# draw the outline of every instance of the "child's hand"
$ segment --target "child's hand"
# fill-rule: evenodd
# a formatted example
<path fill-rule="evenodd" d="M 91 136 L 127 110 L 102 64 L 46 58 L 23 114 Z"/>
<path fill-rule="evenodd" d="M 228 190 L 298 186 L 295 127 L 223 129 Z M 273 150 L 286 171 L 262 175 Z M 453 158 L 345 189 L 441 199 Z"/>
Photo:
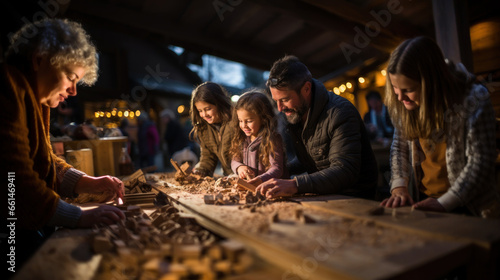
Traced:
<path fill-rule="evenodd" d="M 237 170 L 239 178 L 246 180 L 249 180 L 255 177 L 255 175 L 252 169 L 245 165 L 241 165 Z"/>

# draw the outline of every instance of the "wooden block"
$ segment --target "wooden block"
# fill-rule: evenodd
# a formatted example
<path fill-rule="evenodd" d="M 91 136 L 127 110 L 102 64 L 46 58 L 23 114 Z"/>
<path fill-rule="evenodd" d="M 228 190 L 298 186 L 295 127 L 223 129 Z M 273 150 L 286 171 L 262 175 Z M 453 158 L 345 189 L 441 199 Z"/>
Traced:
<path fill-rule="evenodd" d="M 180 280 L 181 278 L 181 276 L 177 274 L 173 273 L 168 273 L 164 275 L 158 280 Z"/>
<path fill-rule="evenodd" d="M 202 275 L 210 271 L 210 265 L 198 259 L 185 259 L 183 263 L 185 266 L 189 268 L 190 272 L 196 275 Z"/>
<path fill-rule="evenodd" d="M 303 210 L 301 209 L 296 209 L 294 215 L 297 220 L 301 220 L 300 219 L 303 215 Z"/>
<path fill-rule="evenodd" d="M 231 262 L 236 262 L 237 259 L 239 254 L 245 250 L 244 245 L 236 240 L 229 239 L 221 242 L 220 241 L 220 245 L 223 249 L 226 255 Z"/>
<path fill-rule="evenodd" d="M 214 204 L 215 202 L 215 200 L 214 195 L 204 195 L 204 200 L 205 204 Z"/>
<path fill-rule="evenodd" d="M 184 277 L 188 275 L 188 269 L 184 264 L 178 263 L 172 263 L 171 265 L 170 263 L 169 270 L 168 268 L 169 273 L 179 275 L 180 277 Z"/>
<path fill-rule="evenodd" d="M 227 260 L 221 260 L 223 261 L 219 261 L 214 264 L 214 270 L 216 271 L 224 274 L 227 275 L 231 274 L 232 269 L 232 265 L 231 261 Z"/>
<path fill-rule="evenodd" d="M 127 211 L 129 211 L 135 214 L 140 214 L 141 212 L 141 208 L 138 206 L 134 205 L 131 205 L 127 206 Z"/>
<path fill-rule="evenodd" d="M 250 268 L 253 263 L 253 259 L 249 254 L 245 253 L 244 253 L 240 255 L 237 263 L 233 265 L 233 269 L 235 273 L 239 274 L 243 274 L 244 273 Z"/>
<path fill-rule="evenodd" d="M 303 214 L 300 218 L 300 221 L 305 224 L 316 223 L 316 221 L 314 219 L 307 215 Z"/>
<path fill-rule="evenodd" d="M 219 245 L 212 245 L 207 251 L 207 256 L 213 260 L 216 261 L 220 260 L 223 258 L 222 249 Z"/>
<path fill-rule="evenodd" d="M 186 174 L 180 167 L 177 162 L 172 159 L 170 161 L 172 165 L 177 171 L 178 172 L 184 176 L 186 176 Z"/>
<path fill-rule="evenodd" d="M 156 227 L 158 228 L 165 220 L 166 222 L 166 219 L 164 215 L 158 215 L 157 217 L 153 219 L 152 224 Z"/>
<path fill-rule="evenodd" d="M 242 179 L 238 178 L 237 183 L 237 185 L 253 192 L 255 192 L 256 187 Z"/>
<path fill-rule="evenodd" d="M 278 212 L 276 212 L 272 214 L 271 217 L 271 222 L 274 223 L 278 223 L 280 221 Z"/>
<path fill-rule="evenodd" d="M 110 251 L 113 247 L 113 245 L 109 239 L 109 238 L 102 236 L 95 236 L 93 240 L 92 247 L 95 253 L 100 253 Z"/>
<path fill-rule="evenodd" d="M 149 259 L 156 258 L 161 259 L 163 256 L 160 251 L 155 248 L 153 249 L 146 249 L 143 251 L 143 255 L 145 259 Z"/>
<path fill-rule="evenodd" d="M 185 259 L 194 258 L 199 258 L 201 254 L 202 249 L 201 246 L 196 244 L 188 245 L 177 244 L 174 248 L 174 257 L 179 258 Z"/>
<path fill-rule="evenodd" d="M 190 167 L 189 163 L 187 162 L 183 163 L 180 167 L 180 171 L 181 170 L 185 173 L 187 173 L 187 171 Z"/>
<path fill-rule="evenodd" d="M 117 240 L 113 240 L 113 244 L 114 244 L 116 248 L 125 248 L 126 246 L 125 242 L 123 240 L 115 239 Z"/>
<path fill-rule="evenodd" d="M 143 270 L 148 271 L 150 271 L 159 272 L 160 260 L 159 258 L 154 258 L 150 259 L 145 263 L 142 266 Z"/>

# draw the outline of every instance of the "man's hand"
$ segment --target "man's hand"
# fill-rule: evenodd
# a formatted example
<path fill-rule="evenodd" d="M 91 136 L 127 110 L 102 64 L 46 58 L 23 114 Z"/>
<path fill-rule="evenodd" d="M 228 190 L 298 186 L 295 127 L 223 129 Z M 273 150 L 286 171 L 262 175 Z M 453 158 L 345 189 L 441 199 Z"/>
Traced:
<path fill-rule="evenodd" d="M 275 179 L 273 178 L 261 184 L 256 188 L 256 192 L 259 192 L 267 198 L 273 198 L 280 197 L 291 196 L 297 193 L 298 191 L 295 180 L 291 179 Z"/>
<path fill-rule="evenodd" d="M 88 228 L 96 224 L 103 224 L 110 225 L 115 223 L 121 220 L 125 219 L 125 216 L 121 210 L 115 207 L 108 205 L 101 205 L 97 208 L 83 211 L 81 216 L 78 222 L 77 227 L 82 228 Z"/>
<path fill-rule="evenodd" d="M 414 208 L 416 209 L 428 211 L 443 212 L 447 212 L 445 208 L 439 203 L 437 199 L 428 197 L 430 198 L 428 198 L 426 199 L 415 204 L 414 203 Z"/>
<path fill-rule="evenodd" d="M 110 200 L 117 198 L 124 198 L 124 186 L 121 180 L 115 177 L 110 176 L 92 177 L 94 176 L 83 175 L 77 183 L 75 187 L 75 193 L 89 193 L 94 194 L 109 193 L 111 197 L 107 198 Z"/>
<path fill-rule="evenodd" d="M 407 205 L 413 205 L 414 203 L 413 199 L 410 196 L 406 187 L 402 186 L 403 187 L 398 187 L 393 189 L 391 196 L 391 197 L 386 199 L 382 201 L 380 205 L 386 207 L 393 207 L 391 208 L 399 207 Z"/>

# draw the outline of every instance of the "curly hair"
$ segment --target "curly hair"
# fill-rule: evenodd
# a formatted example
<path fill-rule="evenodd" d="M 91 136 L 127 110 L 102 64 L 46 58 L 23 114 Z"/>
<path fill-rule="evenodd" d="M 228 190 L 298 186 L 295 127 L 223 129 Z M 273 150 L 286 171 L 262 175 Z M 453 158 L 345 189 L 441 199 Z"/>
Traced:
<path fill-rule="evenodd" d="M 243 144 L 247 137 L 244 132 L 240 128 L 237 113 L 238 110 L 245 110 L 255 114 L 260 117 L 261 125 L 259 133 L 261 137 L 261 143 L 259 146 L 259 161 L 268 169 L 270 166 L 269 155 L 276 156 L 274 152 L 275 148 L 274 141 L 275 137 L 280 137 L 277 133 L 277 121 L 273 106 L 268 96 L 261 92 L 255 91 L 248 91 L 241 95 L 233 110 L 232 125 L 234 129 L 235 133 L 230 151 L 233 158 L 241 159 L 242 157 Z"/>
<path fill-rule="evenodd" d="M 198 133 L 206 129 L 209 124 L 201 118 L 199 113 L 195 105 L 198 102 L 205 102 L 216 106 L 223 124 L 229 122 L 231 119 L 231 114 L 233 105 L 228 93 L 221 85 L 211 82 L 206 82 L 197 86 L 192 93 L 190 107 L 190 116 L 193 127 L 190 133 L 190 139 L 198 141 Z"/>
<path fill-rule="evenodd" d="M 18 31 L 10 37 L 10 45 L 6 53 L 6 62 L 18 68 L 27 72 L 32 72 L 30 67 L 33 55 L 39 55 L 48 58 L 51 64 L 58 69 L 65 65 L 77 65 L 85 68 L 85 74 L 79 82 L 86 85 L 93 85 L 97 79 L 98 75 L 98 58 L 95 46 L 92 43 L 89 36 L 79 23 L 65 19 L 42 19 L 44 20 L 26 24 Z"/>

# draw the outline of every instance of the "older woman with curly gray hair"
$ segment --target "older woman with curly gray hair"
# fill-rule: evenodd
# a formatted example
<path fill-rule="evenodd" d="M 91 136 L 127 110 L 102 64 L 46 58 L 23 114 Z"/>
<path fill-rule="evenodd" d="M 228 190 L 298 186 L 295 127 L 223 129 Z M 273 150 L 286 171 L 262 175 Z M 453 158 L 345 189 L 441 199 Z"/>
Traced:
<path fill-rule="evenodd" d="M 14 203 L 9 203 L 10 208 L 2 212 L 6 219 L 15 218 L 16 234 L 16 255 L 19 264 L 28 257 L 55 227 L 87 227 L 101 223 L 110 224 L 125 218 L 118 208 L 106 205 L 90 210 L 83 211 L 78 207 L 65 202 L 62 198 L 75 196 L 81 193 L 105 193 L 108 199 L 123 197 L 123 184 L 119 179 L 109 176 L 95 177 L 89 176 L 75 169 L 53 154 L 49 134 L 50 108 L 54 108 L 70 96 L 77 95 L 77 84 L 91 85 L 97 80 L 98 63 L 96 50 L 89 37 L 80 24 L 68 20 L 54 19 L 47 19 L 26 25 L 13 35 L 3 63 L 0 68 L 0 102 L 3 106 L 0 115 L 1 126 L 0 135 L 0 159 L 1 173 L 9 178 L 8 193 Z"/>

